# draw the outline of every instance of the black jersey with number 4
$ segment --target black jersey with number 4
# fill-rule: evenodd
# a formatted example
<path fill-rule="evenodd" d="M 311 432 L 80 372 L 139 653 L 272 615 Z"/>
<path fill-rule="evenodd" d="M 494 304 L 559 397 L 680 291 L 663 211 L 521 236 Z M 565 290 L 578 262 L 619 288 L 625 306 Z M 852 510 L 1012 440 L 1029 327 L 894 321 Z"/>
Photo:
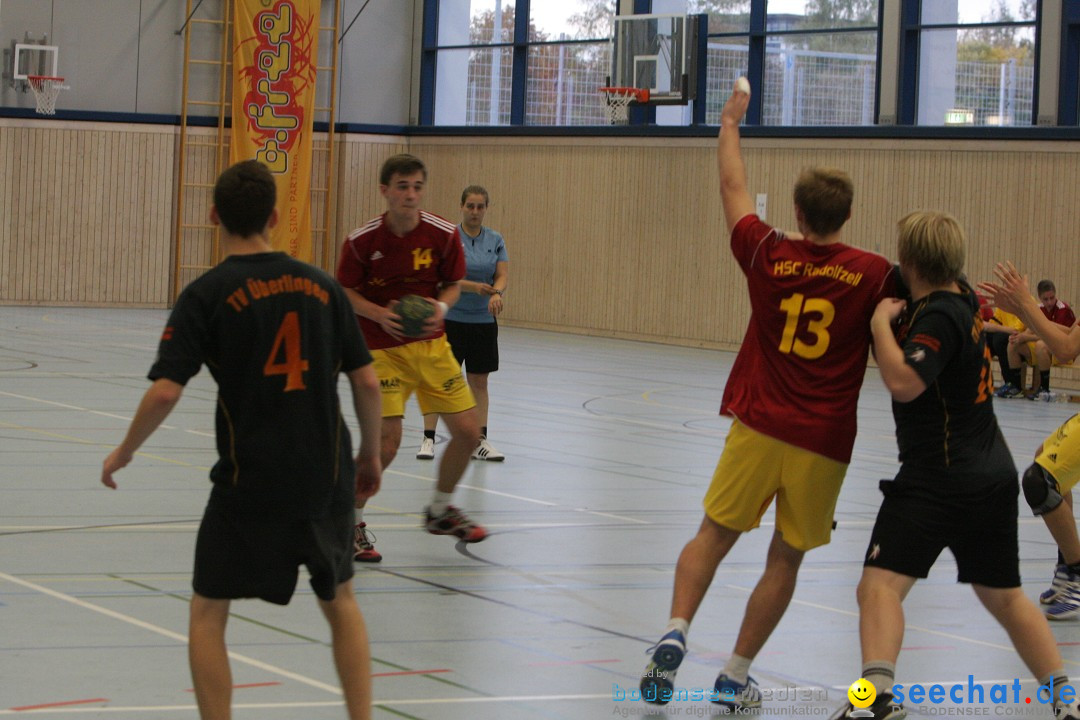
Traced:
<path fill-rule="evenodd" d="M 976 296 L 969 286 L 962 284 L 960 294 L 938 290 L 910 305 L 897 335 L 908 365 L 916 371 L 926 385 L 926 391 L 908 403 L 892 402 L 902 466 L 895 480 L 908 488 L 925 487 L 938 495 L 976 495 L 1001 482 L 1015 482 L 1016 469 L 993 412 L 990 356 L 986 347 Z"/>
<path fill-rule="evenodd" d="M 237 510 L 312 519 L 353 506 L 355 473 L 349 429 L 343 421 L 338 398 L 338 376 L 372 362 L 352 309 L 338 283 L 322 271 L 279 252 L 230 256 L 184 289 L 171 314 L 159 346 L 158 357 L 149 374 L 150 379 L 166 378 L 183 385 L 206 364 L 218 385 L 216 440 L 219 458 L 209 474 L 214 484 L 211 502 L 226 502 Z"/>

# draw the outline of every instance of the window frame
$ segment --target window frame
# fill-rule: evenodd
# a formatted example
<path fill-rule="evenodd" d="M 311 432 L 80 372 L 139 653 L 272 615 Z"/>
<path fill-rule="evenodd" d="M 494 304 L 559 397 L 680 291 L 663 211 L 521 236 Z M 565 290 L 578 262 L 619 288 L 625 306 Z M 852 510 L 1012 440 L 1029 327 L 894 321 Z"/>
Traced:
<path fill-rule="evenodd" d="M 764 110 L 761 92 L 752 97 L 745 127 L 753 135 L 795 137 L 967 137 L 992 138 L 1047 137 L 1075 139 L 1080 136 L 1080 0 L 1036 0 L 1034 19 L 1005 22 L 955 23 L 921 23 L 921 0 L 899 0 L 899 8 L 889 0 L 878 0 L 877 49 L 873 125 L 761 125 Z M 533 46 L 593 43 L 607 38 L 528 41 L 529 22 L 516 22 L 513 41 L 480 45 L 438 46 L 439 0 L 423 0 L 417 124 L 408 130 L 423 134 L 473 132 L 491 134 L 587 135 L 606 134 L 679 135 L 704 135 L 713 133 L 716 124 L 706 124 L 706 102 L 695 102 L 690 124 L 655 126 L 655 107 L 632 107 L 630 128 L 574 125 L 526 126 L 528 52 Z M 933 30 L 969 30 L 981 27 L 1034 28 L 1032 109 L 1030 125 L 958 127 L 939 125 L 918 125 L 918 78 L 922 32 Z M 476 48 L 513 48 L 510 124 L 469 128 L 434 124 L 435 104 L 436 55 L 440 50 Z M 766 31 L 767 3 L 763 0 L 751 0 L 748 31 L 708 33 L 708 14 L 699 13 L 698 97 L 704 99 L 708 60 L 707 43 L 721 37 L 746 42 L 749 51 L 747 75 L 754 87 L 760 87 L 765 73 L 766 48 L 770 39 L 781 36 L 869 32 L 869 26 Z M 1057 107 L 1039 108 L 1043 63 L 1057 63 Z M 612 0 L 616 12 L 652 13 L 652 0 Z M 528 18 L 532 0 L 504 0 L 520 17 Z M 1038 127 L 1040 113 L 1056 116 L 1054 126 Z M 1060 50 L 1053 36 L 1047 48 L 1043 45 L 1044 32 L 1060 33 Z M 1056 11 L 1044 11 L 1044 2 L 1061 3 L 1060 24 Z M 883 47 L 888 43 L 889 67 L 883 66 Z M 889 124 L 881 125 L 882 110 L 887 108 Z M 1050 91 L 1045 100 L 1053 103 L 1054 91 Z M 1050 17 L 1054 27 L 1045 26 Z M 1048 51 L 1056 57 L 1042 57 Z M 883 90 L 889 94 L 883 104 Z"/>
<path fill-rule="evenodd" d="M 420 78 L 419 125 L 431 127 L 455 127 L 435 125 L 437 63 L 439 51 L 512 48 L 510 127 L 526 127 L 528 88 L 528 59 L 530 49 L 537 47 L 584 45 L 607 41 L 611 38 L 597 38 L 533 41 L 529 39 L 531 0 L 505 0 L 506 4 L 514 6 L 515 18 L 513 38 L 510 42 L 457 45 L 438 45 L 438 21 L 440 0 L 424 0 Z M 635 13 L 646 12 L 638 9 L 638 5 L 651 4 L 651 0 L 635 0 Z M 505 128 L 505 125 L 485 125 L 484 128 Z M 536 126 L 541 127 L 579 127 L 575 126 Z M 616 14 L 620 5 L 616 4 Z"/>
<path fill-rule="evenodd" d="M 972 30 L 982 28 L 1034 28 L 1032 114 L 1029 124 L 1012 127 L 1031 127 L 1037 125 L 1039 102 L 1039 86 L 1043 21 L 1042 0 L 1036 0 L 1036 19 L 1028 21 L 964 23 L 921 23 L 922 0 L 902 0 L 901 21 L 901 40 L 899 71 L 897 119 L 898 124 L 919 127 L 948 127 L 943 125 L 918 125 L 919 89 L 918 85 L 923 32 L 941 30 Z"/>

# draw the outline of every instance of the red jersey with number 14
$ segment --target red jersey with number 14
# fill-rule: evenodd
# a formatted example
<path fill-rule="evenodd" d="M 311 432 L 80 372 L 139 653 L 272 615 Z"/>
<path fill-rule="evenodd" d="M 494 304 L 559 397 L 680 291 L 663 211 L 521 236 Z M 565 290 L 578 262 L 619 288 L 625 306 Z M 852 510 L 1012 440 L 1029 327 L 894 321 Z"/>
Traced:
<path fill-rule="evenodd" d="M 869 321 L 879 301 L 894 294 L 893 265 L 882 256 L 839 243 L 820 245 L 804 240 L 790 240 L 753 214 L 741 219 L 732 231 L 731 248 L 747 279 L 751 306 L 750 322 L 724 391 L 721 414 L 734 416 L 751 429 L 843 463 L 849 463 L 856 432 L 857 401 L 865 373 L 871 336 Z"/>
<path fill-rule="evenodd" d="M 366 299 L 382 307 L 409 294 L 436 298 L 441 285 L 457 282 L 464 277 L 466 270 L 464 250 L 455 225 L 432 213 L 420 210 L 420 223 L 403 238 L 393 234 L 385 224 L 385 213 L 352 232 L 344 242 L 337 270 L 337 279 L 344 287 L 355 290 Z M 380 324 L 358 315 L 362 332 L 370 349 L 383 349 L 417 341 L 411 337 L 401 341 L 386 333 Z M 440 336 L 442 332 L 423 338 L 427 340 Z"/>

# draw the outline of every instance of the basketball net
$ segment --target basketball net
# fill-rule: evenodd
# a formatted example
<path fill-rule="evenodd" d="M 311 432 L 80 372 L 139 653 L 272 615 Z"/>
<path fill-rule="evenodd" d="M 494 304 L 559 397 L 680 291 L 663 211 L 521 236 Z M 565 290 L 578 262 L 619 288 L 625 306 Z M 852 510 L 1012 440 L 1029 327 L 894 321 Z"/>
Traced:
<path fill-rule="evenodd" d="M 40 76 L 27 76 L 27 81 L 33 91 L 36 101 L 36 113 L 44 115 L 54 115 L 57 98 L 60 90 L 65 90 L 70 88 L 63 85 L 64 78 L 60 77 Z"/>
<path fill-rule="evenodd" d="M 607 111 L 610 124 L 615 125 L 625 125 L 629 123 L 629 105 L 633 102 L 643 103 L 648 101 L 648 90 L 643 90 L 631 87 L 605 87 L 599 89 L 605 98 Z"/>

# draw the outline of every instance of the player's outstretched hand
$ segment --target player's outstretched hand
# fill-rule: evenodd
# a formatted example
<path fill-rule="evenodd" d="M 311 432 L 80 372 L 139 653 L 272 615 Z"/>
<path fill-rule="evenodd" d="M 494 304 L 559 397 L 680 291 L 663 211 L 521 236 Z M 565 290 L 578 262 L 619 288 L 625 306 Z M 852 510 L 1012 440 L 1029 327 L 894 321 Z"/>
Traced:
<path fill-rule="evenodd" d="M 369 457 L 358 454 L 356 461 L 356 483 L 355 496 L 357 501 L 363 502 L 377 493 L 381 485 L 381 462 L 379 456 Z"/>
<path fill-rule="evenodd" d="M 112 476 L 116 472 L 128 465 L 132 459 L 132 455 L 124 452 L 118 447 L 107 457 L 103 464 L 101 479 L 101 483 L 105 486 L 111 489 L 117 489 L 118 486 Z"/>
<path fill-rule="evenodd" d="M 1021 306 L 1031 297 L 1027 276 L 1020 273 L 1011 261 L 1004 263 L 998 263 L 995 268 L 994 273 L 998 279 L 999 283 L 984 282 L 979 284 L 979 288 L 991 301 L 996 307 L 1013 314 L 1019 314 Z"/>
<path fill-rule="evenodd" d="M 737 125 L 741 122 L 745 115 L 749 106 L 750 98 L 750 94 L 746 90 L 746 86 L 740 88 L 740 83 L 737 81 L 732 93 L 726 102 L 721 112 L 721 126 L 728 125 Z"/>

